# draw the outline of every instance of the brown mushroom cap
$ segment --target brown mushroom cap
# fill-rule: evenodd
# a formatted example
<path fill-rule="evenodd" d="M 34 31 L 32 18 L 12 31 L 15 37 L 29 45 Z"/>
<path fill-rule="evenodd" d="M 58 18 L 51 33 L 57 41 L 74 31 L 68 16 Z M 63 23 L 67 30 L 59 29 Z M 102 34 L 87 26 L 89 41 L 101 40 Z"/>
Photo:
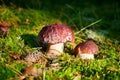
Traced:
<path fill-rule="evenodd" d="M 51 25 L 50 25 L 43 27 L 41 31 L 40 31 L 38 35 L 38 39 L 40 42 L 47 43 L 55 44 L 58 43 L 62 43 L 67 41 L 74 42 L 75 38 L 74 37 L 74 33 L 71 28 L 62 24 L 53 24 Z"/>
<path fill-rule="evenodd" d="M 97 54 L 98 52 L 98 46 L 91 40 L 87 40 L 89 41 L 83 42 L 79 44 L 75 47 L 75 53 L 78 54 L 85 54 L 83 53 L 88 54 Z"/>

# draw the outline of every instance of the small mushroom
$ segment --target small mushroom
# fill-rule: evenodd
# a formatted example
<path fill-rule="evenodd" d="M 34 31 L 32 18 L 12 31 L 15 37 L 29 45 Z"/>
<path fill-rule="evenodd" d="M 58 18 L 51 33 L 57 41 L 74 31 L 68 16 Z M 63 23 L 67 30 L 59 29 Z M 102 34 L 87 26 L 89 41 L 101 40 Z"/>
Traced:
<path fill-rule="evenodd" d="M 65 42 L 69 41 L 70 42 L 74 42 L 75 38 L 74 37 L 74 33 L 70 27 L 62 24 L 60 24 L 56 23 L 58 24 L 53 24 L 43 27 L 41 31 L 39 32 L 38 37 L 38 41 L 44 43 L 42 44 L 47 44 L 47 55 L 56 56 L 61 55 L 63 53 L 64 43 Z"/>
<path fill-rule="evenodd" d="M 78 44 L 75 48 L 74 50 L 76 55 L 77 55 L 82 59 L 94 59 L 94 54 L 97 54 L 98 52 L 98 46 L 91 40 L 89 40 Z"/>

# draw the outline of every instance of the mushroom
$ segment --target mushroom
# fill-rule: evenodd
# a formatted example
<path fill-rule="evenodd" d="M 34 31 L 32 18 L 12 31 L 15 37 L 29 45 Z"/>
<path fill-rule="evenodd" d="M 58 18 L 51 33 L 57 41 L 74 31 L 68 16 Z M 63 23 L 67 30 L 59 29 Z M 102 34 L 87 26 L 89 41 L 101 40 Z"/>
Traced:
<path fill-rule="evenodd" d="M 62 54 L 63 53 L 64 43 L 65 42 L 69 41 L 70 42 L 74 42 L 75 38 L 74 37 L 74 33 L 70 27 L 62 24 L 60 24 L 56 23 L 58 24 L 54 24 L 48 25 L 43 27 L 41 31 L 39 32 L 38 37 L 38 41 L 44 43 L 42 44 L 47 44 L 47 55 L 56 56 L 58 56 Z"/>
<path fill-rule="evenodd" d="M 78 44 L 75 48 L 74 50 L 76 55 L 77 55 L 82 59 L 94 59 L 94 54 L 97 54 L 98 52 L 98 46 L 91 40 L 89 40 Z"/>

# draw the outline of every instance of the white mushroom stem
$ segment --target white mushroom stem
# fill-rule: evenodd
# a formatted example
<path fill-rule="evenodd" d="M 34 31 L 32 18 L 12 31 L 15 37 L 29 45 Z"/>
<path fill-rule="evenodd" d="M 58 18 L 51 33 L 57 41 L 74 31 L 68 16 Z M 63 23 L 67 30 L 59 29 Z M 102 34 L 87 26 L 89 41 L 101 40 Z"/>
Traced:
<path fill-rule="evenodd" d="M 64 47 L 64 43 L 60 43 L 56 44 L 49 44 L 48 47 L 47 51 L 47 55 L 57 56 L 62 54 L 63 52 Z"/>
<path fill-rule="evenodd" d="M 82 59 L 94 59 L 94 54 L 82 53 L 84 54 L 79 54 L 78 56 Z"/>

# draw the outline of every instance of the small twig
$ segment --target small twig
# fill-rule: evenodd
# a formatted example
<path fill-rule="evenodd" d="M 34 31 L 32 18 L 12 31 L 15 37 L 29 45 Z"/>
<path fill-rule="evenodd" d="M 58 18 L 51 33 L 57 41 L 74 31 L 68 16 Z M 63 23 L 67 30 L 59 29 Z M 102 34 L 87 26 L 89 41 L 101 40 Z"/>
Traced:
<path fill-rule="evenodd" d="M 44 66 L 43 71 L 43 80 L 45 80 L 46 68 L 46 66 Z"/>

